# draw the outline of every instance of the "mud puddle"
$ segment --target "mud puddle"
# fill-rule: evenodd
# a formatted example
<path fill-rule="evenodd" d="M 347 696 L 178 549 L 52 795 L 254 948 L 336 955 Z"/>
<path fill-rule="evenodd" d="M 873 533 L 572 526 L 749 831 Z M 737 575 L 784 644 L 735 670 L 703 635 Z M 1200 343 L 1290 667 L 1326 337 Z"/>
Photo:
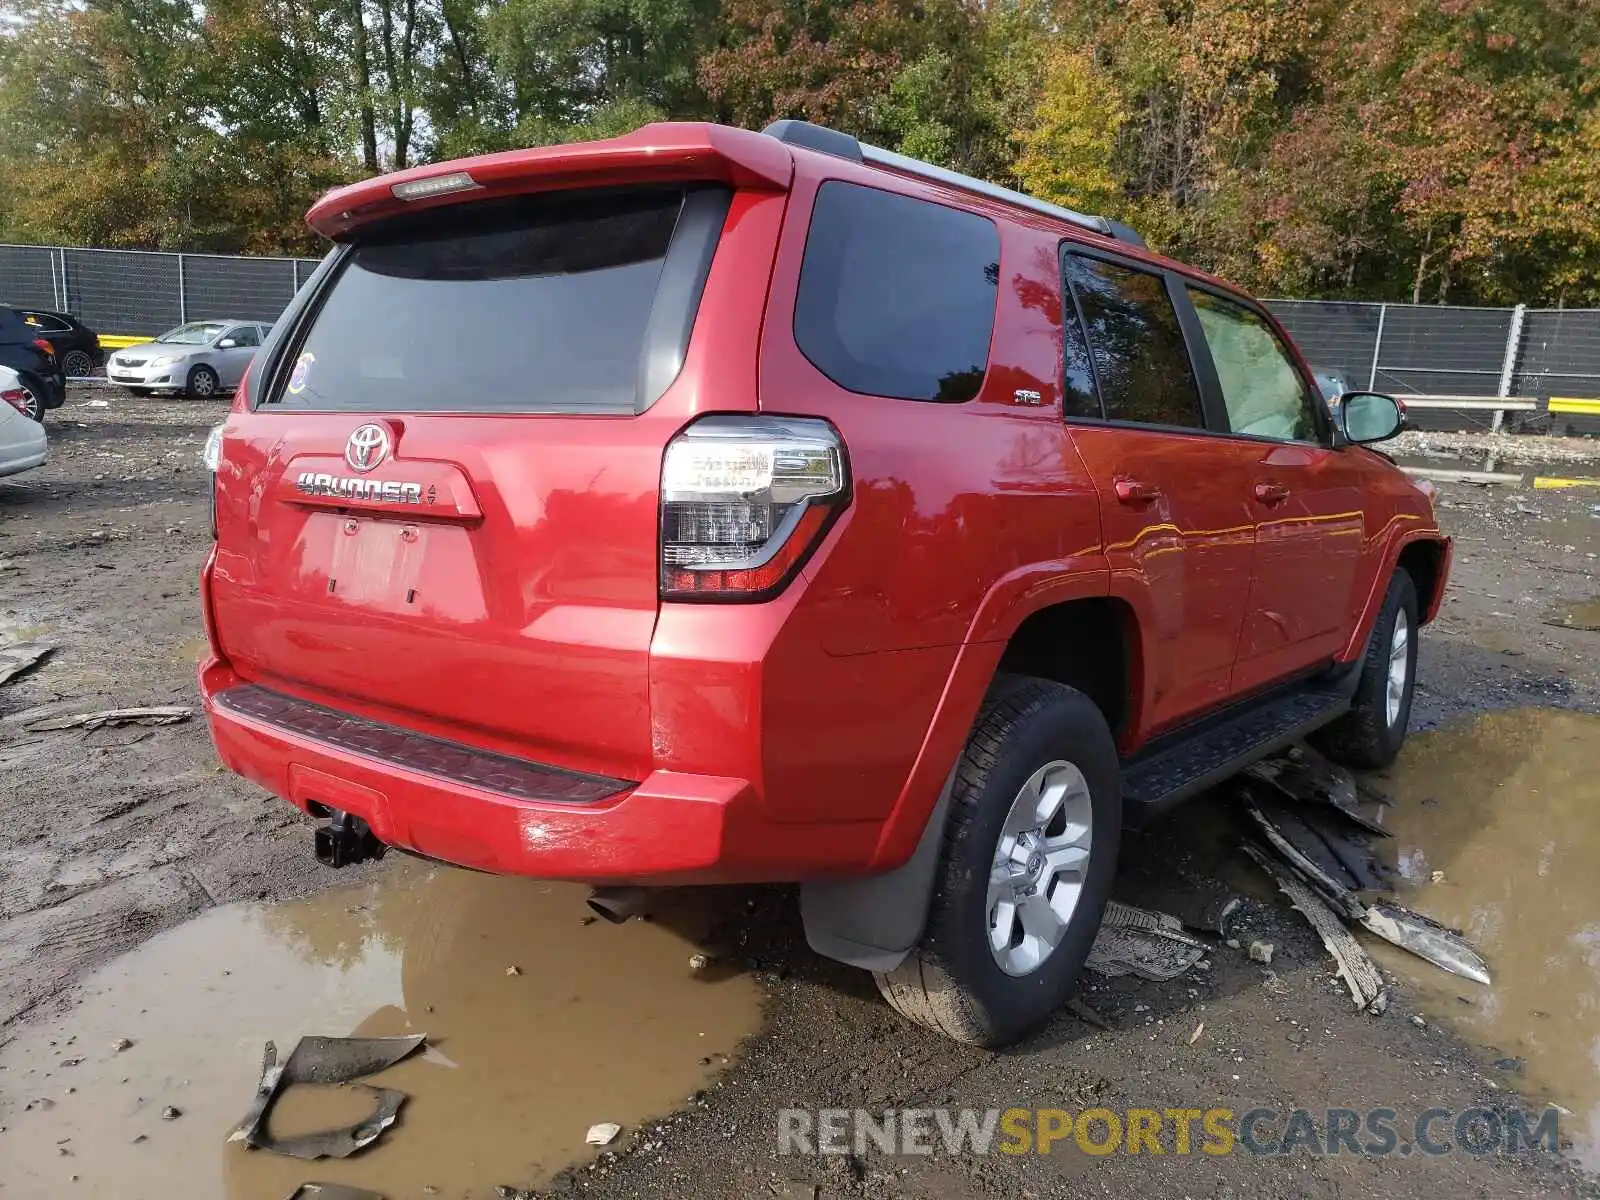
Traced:
<path fill-rule="evenodd" d="M 221 907 L 152 940 L 86 981 L 79 1004 L 55 1023 L 28 1025 L 0 1057 L 0 1154 L 7 1197 L 109 1196 L 158 1199 L 280 1200 L 306 1180 L 349 1182 L 397 1198 L 431 1195 L 493 1197 L 497 1185 L 529 1187 L 594 1152 L 583 1145 L 590 1124 L 615 1121 L 630 1132 L 643 1120 L 679 1107 L 720 1070 L 760 1019 L 760 993 L 752 978 L 715 966 L 696 972 L 689 964 L 728 905 L 716 892 L 676 894 L 645 921 L 585 924 L 584 889 L 430 867 L 404 860 L 385 864 L 376 882 L 287 904 Z M 287 1054 L 302 1034 L 382 1036 L 426 1032 L 428 1050 L 367 1081 L 409 1093 L 399 1121 L 375 1146 L 349 1159 L 305 1162 L 224 1143 L 256 1089 L 265 1040 Z M 272 1132 L 290 1134 L 356 1121 L 364 1108 L 347 1090 L 307 1088 L 286 1093 L 273 1114 Z"/>
<path fill-rule="evenodd" d="M 1600 631 L 1600 599 L 1580 601 L 1559 601 L 1551 608 L 1546 618 L 1547 623 L 1564 627 L 1590 631 Z"/>
<path fill-rule="evenodd" d="M 1494 713 L 1411 740 L 1385 782 L 1396 803 L 1388 811 L 1396 859 L 1403 881 L 1402 902 L 1463 931 L 1489 962 L 1494 984 L 1487 988 L 1445 975 L 1384 944 L 1373 947 L 1386 968 L 1405 979 L 1426 1010 L 1466 1039 L 1486 1047 L 1489 1076 L 1524 1093 L 1532 1104 L 1553 1101 L 1573 1111 L 1561 1124 L 1586 1168 L 1600 1169 L 1600 839 L 1600 716 L 1541 708 Z"/>

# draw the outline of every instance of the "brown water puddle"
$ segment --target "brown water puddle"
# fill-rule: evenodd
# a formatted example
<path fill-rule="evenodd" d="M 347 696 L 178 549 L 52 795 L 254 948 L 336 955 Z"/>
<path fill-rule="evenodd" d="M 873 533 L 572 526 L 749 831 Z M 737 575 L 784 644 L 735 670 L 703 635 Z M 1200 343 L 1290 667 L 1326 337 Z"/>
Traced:
<path fill-rule="evenodd" d="M 653 908 L 651 921 L 585 924 L 584 888 L 481 875 L 400 861 L 372 884 L 283 905 L 222 907 L 164 934 L 99 972 L 84 985 L 82 1001 L 55 1024 L 29 1026 L 0 1055 L 0 1156 L 6 1198 L 85 1196 L 278 1200 L 309 1179 L 357 1184 L 392 1197 L 493 1196 L 495 1185 L 533 1186 L 594 1152 L 583 1145 L 589 1125 L 610 1120 L 630 1130 L 644 1119 L 682 1106 L 760 1024 L 760 996 L 752 978 L 716 967 L 696 972 L 689 964 L 715 919 L 714 894 L 680 893 Z M 302 1034 L 383 1036 L 428 1033 L 429 1050 L 367 1081 L 409 1093 L 399 1121 L 375 1146 L 347 1160 L 308 1162 L 223 1144 L 251 1100 L 266 1039 L 286 1054 Z M 287 1091 L 274 1112 L 273 1133 L 292 1134 L 354 1121 L 369 1110 L 345 1089 L 305 1089 Z M 175 1121 L 159 1115 L 169 1104 L 183 1111 Z"/>
<path fill-rule="evenodd" d="M 1600 631 L 1600 599 L 1586 601 L 1560 601 L 1551 610 L 1547 620 L 1552 624 L 1589 631 Z"/>
<path fill-rule="evenodd" d="M 1600 716 L 1554 710 L 1531 709 L 1487 714 L 1474 721 L 1412 738 L 1386 783 L 1396 803 L 1387 813 L 1404 886 L 1401 901 L 1464 932 L 1488 961 L 1494 983 L 1488 988 L 1443 973 L 1383 943 L 1373 946 L 1385 967 L 1407 980 L 1425 1008 L 1466 1039 L 1488 1047 L 1490 1059 L 1522 1058 L 1527 1067 L 1507 1080 L 1537 1103 L 1549 1099 L 1574 1111 L 1562 1124 L 1586 1167 L 1600 1168 Z"/>

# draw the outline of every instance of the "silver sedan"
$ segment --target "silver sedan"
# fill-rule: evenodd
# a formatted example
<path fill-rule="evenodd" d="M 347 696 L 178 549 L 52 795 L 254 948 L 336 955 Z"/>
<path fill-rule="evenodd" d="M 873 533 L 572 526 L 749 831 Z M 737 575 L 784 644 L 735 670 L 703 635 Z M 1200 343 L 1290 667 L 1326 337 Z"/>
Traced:
<path fill-rule="evenodd" d="M 149 342 L 118 350 L 106 358 L 107 379 L 137 394 L 170 389 L 203 398 L 236 388 L 269 328 L 265 323 L 225 319 L 189 322 L 169 331 Z"/>

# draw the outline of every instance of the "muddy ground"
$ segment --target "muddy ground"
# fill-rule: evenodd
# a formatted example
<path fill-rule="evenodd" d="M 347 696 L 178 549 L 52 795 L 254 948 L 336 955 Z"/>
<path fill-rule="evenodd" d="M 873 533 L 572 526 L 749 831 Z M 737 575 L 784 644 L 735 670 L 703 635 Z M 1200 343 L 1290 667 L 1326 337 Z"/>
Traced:
<path fill-rule="evenodd" d="M 493 1183 L 599 1196 L 1101 1196 L 1152 1192 L 1199 1198 L 1597 1195 L 1582 1171 L 1551 1156 L 1086 1155 L 1066 1142 L 1040 1155 L 778 1157 L 775 1113 L 782 1108 L 913 1107 L 1200 1108 L 1449 1108 L 1543 1102 L 1566 1084 L 1544 1069 L 1552 1047 L 1500 1045 L 1521 1035 L 1452 1023 L 1449 1005 L 1473 985 L 1429 987 L 1401 970 L 1386 1017 L 1355 1013 L 1311 930 L 1238 861 L 1227 804 L 1202 799 L 1130 844 L 1130 870 L 1246 888 L 1241 937 L 1274 943 L 1270 967 L 1219 943 L 1201 967 L 1173 983 L 1091 979 L 1081 1014 L 1066 1013 L 1027 1044 L 997 1055 L 956 1046 L 896 1020 L 864 977 L 807 951 L 789 893 L 768 889 L 715 895 L 712 926 L 635 952 L 569 913 L 573 936 L 546 941 L 498 929 L 525 891 L 445 900 L 459 884 L 395 859 L 334 875 L 312 862 L 308 824 L 293 809 L 221 771 L 200 721 L 154 729 L 29 732 L 25 725 L 48 714 L 190 701 L 201 640 L 194 580 L 209 539 L 200 448 L 222 404 L 74 396 L 51 420 L 50 466 L 0 483 L 0 641 L 38 639 L 59 647 L 39 669 L 0 690 L 0 1197 L 71 1195 L 75 1181 L 134 1179 L 137 1156 L 166 1156 L 161 1195 L 282 1195 L 220 1150 L 221 1134 L 241 1113 L 254 1085 L 255 1025 L 228 1024 L 261 987 L 227 983 L 259 956 L 239 929 L 267 930 L 327 968 L 281 1004 L 261 1021 L 304 1020 L 303 1033 L 396 1032 L 442 1021 L 466 1055 L 476 1027 L 528 1044 L 498 1067 L 491 1042 L 468 1065 L 489 1131 L 540 1147 L 475 1171 L 458 1171 L 447 1139 L 403 1180 L 383 1170 L 386 1195 L 495 1195 Z M 1464 723 L 1494 710 L 1600 710 L 1600 634 L 1589 629 L 1600 594 L 1600 487 L 1536 491 L 1442 485 L 1442 520 L 1458 539 L 1453 592 L 1423 644 L 1414 729 L 1458 738 Z M 709 946 L 766 1018 L 729 1067 L 744 1009 L 677 1003 L 663 979 L 697 946 Z M 187 1115 L 97 1141 L 88 1108 L 104 1084 L 139 1092 L 108 1107 L 124 1123 L 169 1102 Z M 139 1055 L 184 1033 L 149 1025 L 169 1005 L 193 1034 L 182 1071 Z M 628 1125 L 618 1153 L 593 1160 L 580 1144 L 587 1124 L 608 1119 Z M 375 1168 L 444 1105 L 415 1109 L 369 1157 Z M 1391 781 L 1401 801 L 1449 806 L 1455 799 L 1406 774 Z M 648 1040 L 622 1036 L 660 997 L 675 1016 Z M 438 940 L 482 928 L 480 953 L 452 960 Z M 1600 766 L 1600 745 L 1565 731 L 1559 753 Z M 428 913 L 431 942 L 419 949 L 412 917 L 370 918 L 382 906 Z M 1541 875 L 1542 863 L 1510 854 L 1484 873 Z M 364 890 L 298 908 L 278 902 L 351 883 Z M 359 1159 L 302 1175 L 363 1181 Z M 638 1095 L 583 1087 L 583 1079 L 614 1074 Z M 361 991 L 363 963 L 403 981 Z M 123 1061 L 109 1043 L 124 1017 L 134 1044 Z M 669 1103 L 662 1088 L 682 1090 L 676 1115 L 640 1122 Z M 226 1087 L 199 1077 L 210 1060 L 227 1062 Z M 1546 1006 L 1589 1004 L 1580 982 Z M 619 1064 L 649 1061 L 659 1042 L 665 1065 L 627 1072 Z M 1582 1126 L 1589 1097 L 1563 1092 Z M 78 1194 L 146 1195 L 130 1184 Z M 513 990 L 527 980 L 540 987 L 538 1004 Z M 356 932 L 327 934 L 330 911 Z M 1482 771 L 1517 768 L 1508 750 Z M 576 965 L 590 954 L 615 976 Z M 1471 789 L 1470 771 L 1439 790 Z M 553 1018 L 578 1007 L 594 1019 Z"/>

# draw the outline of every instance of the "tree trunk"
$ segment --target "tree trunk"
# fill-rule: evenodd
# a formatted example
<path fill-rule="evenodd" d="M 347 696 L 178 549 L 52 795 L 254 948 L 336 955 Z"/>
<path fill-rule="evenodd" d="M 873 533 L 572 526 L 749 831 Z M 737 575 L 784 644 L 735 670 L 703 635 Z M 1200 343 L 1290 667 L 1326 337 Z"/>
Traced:
<path fill-rule="evenodd" d="M 376 129 L 376 117 L 372 102 L 368 41 L 365 26 L 362 0 L 352 0 L 354 46 L 353 51 L 360 99 L 359 110 L 362 141 L 363 163 L 369 173 L 377 173 L 379 169 Z"/>
<path fill-rule="evenodd" d="M 1423 250 L 1419 258 L 1413 288 L 1412 303 L 1420 305 L 1422 292 L 1426 276 L 1427 265 L 1431 256 L 1432 232 L 1431 227 L 1427 233 Z"/>

